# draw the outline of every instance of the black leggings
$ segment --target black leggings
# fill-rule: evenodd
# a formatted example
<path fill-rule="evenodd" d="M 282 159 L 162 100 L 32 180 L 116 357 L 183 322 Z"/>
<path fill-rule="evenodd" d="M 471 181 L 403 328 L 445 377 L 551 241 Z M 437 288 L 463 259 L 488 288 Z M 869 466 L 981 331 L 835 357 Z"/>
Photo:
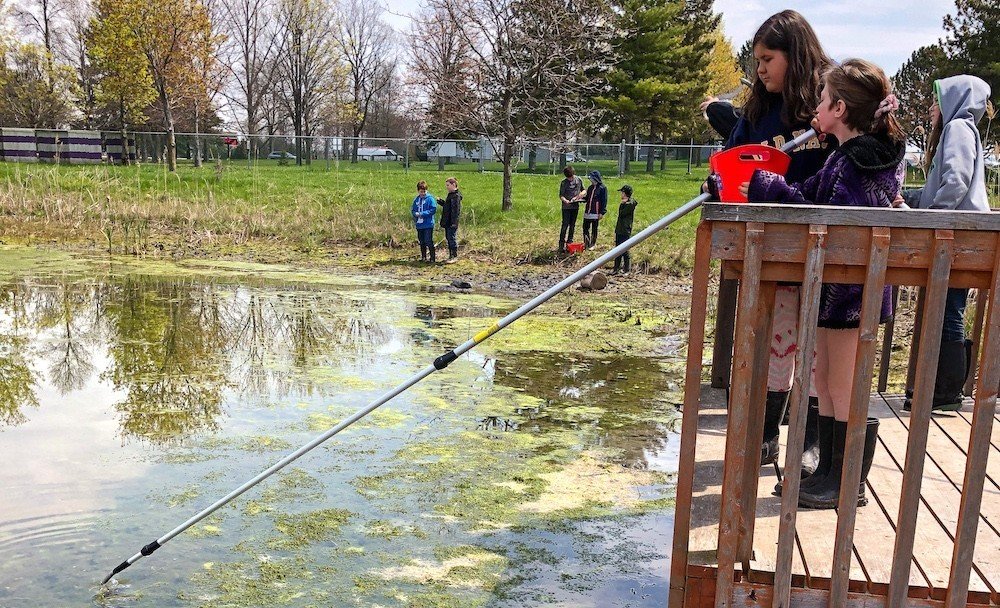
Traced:
<path fill-rule="evenodd" d="M 584 243 L 586 248 L 590 249 L 596 245 L 598 225 L 600 220 L 598 219 L 585 219 L 583 221 Z"/>
<path fill-rule="evenodd" d="M 579 210 L 578 206 L 573 208 L 562 208 L 562 222 L 560 234 L 560 243 L 563 244 L 573 241 L 575 226 L 577 219 Z"/>

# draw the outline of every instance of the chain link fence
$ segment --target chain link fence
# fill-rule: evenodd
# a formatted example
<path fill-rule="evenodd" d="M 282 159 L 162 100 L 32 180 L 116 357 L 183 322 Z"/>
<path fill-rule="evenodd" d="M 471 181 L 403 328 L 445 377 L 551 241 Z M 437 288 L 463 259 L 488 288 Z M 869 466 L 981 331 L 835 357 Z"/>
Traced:
<path fill-rule="evenodd" d="M 340 171 L 356 169 L 370 169 L 458 172 L 502 172 L 502 143 L 488 138 L 447 140 L 325 136 L 295 136 L 279 134 L 250 136 L 234 133 L 174 133 L 178 163 L 259 166 L 263 165 L 286 166 L 309 170 Z M 703 166 L 712 152 L 721 149 L 721 144 L 664 144 L 590 142 L 518 141 L 513 148 L 512 170 L 520 174 L 557 175 L 569 164 L 581 175 L 596 170 L 605 175 L 620 175 L 678 170 L 690 172 Z M 167 135 L 162 132 L 72 131 L 18 129 L 0 129 L 0 153 L 5 161 L 71 164 L 122 163 L 124 158 L 140 163 L 165 163 Z"/>

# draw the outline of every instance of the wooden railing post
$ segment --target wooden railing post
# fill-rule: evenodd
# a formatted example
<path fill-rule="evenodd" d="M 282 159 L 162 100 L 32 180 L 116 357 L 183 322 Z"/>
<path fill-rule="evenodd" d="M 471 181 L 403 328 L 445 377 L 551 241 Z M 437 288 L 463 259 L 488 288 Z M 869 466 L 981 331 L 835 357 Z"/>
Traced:
<path fill-rule="evenodd" d="M 890 241 L 890 228 L 872 228 L 867 278 L 863 290 L 859 337 L 851 395 L 847 434 L 844 452 L 838 511 L 838 520 L 834 551 L 830 599 L 830 607 L 846 606 L 847 602 L 856 515 L 868 411 L 878 334 L 878 327 L 881 314 Z"/>
<path fill-rule="evenodd" d="M 810 225 L 809 239 L 803 281 L 800 291 L 800 304 L 798 340 L 795 367 L 795 377 L 791 396 L 789 426 L 787 446 L 801 446 L 805 438 L 810 378 L 813 362 L 825 253 L 826 225 Z M 801 468 L 801 447 L 797 449 L 786 449 L 777 552 L 773 608 L 788 608 L 790 604 L 790 592 L 797 508 Z"/>
<path fill-rule="evenodd" d="M 996 365 L 1000 358 L 1000 309 L 997 305 L 996 295 L 1000 289 L 1000 236 L 998 236 L 992 281 L 988 320 L 985 326 L 985 338 L 983 344 L 979 380 L 975 395 L 975 402 L 955 539 L 946 602 L 946 608 L 959 608 L 967 605 L 968 589 L 983 495 L 986 464 L 990 456 L 992 426 L 996 410 L 997 392 L 1000 385 L 1000 366 Z M 976 306 L 983 307 L 982 289 Z"/>
<path fill-rule="evenodd" d="M 878 393 L 887 391 L 888 377 L 890 372 L 892 345 L 894 334 L 896 313 L 899 307 L 899 286 L 892 286 L 892 305 L 893 315 L 886 324 L 884 330 L 877 388 Z"/>
<path fill-rule="evenodd" d="M 733 576 L 741 530 L 743 507 L 742 484 L 745 466 L 749 466 L 746 450 L 749 419 L 748 405 L 751 399 L 754 347 L 759 324 L 749 318 L 736 326 L 735 348 L 727 430 L 726 451 L 723 473 L 722 496 L 717 554 L 718 570 L 715 603 L 716 608 L 727 608 L 733 587 Z M 762 243 L 764 228 L 762 223 L 748 222 L 746 228 L 742 278 L 739 293 L 739 310 L 749 315 L 757 311 L 759 302 Z"/>
<path fill-rule="evenodd" d="M 761 287 L 757 308 L 750 321 L 755 324 L 754 330 L 753 361 L 750 400 L 746 405 L 749 417 L 746 435 L 746 461 L 743 471 L 743 480 L 741 485 L 743 494 L 739 545 L 737 555 L 737 559 L 744 564 L 744 570 L 748 569 L 753 551 L 753 538 L 760 471 L 759 457 L 763 435 L 770 347 L 773 334 L 773 313 L 777 283 L 773 282 L 764 282 Z"/>
<path fill-rule="evenodd" d="M 669 604 L 673 608 L 683 608 L 685 597 L 692 501 L 701 388 L 702 357 L 704 345 L 710 261 L 711 222 L 701 222 L 697 230 L 692 291 L 692 299 L 683 405 L 676 497 L 675 521 L 672 545 Z"/>
<path fill-rule="evenodd" d="M 972 396 L 977 375 L 981 366 L 977 364 L 978 355 L 982 341 L 983 328 L 988 296 L 991 292 L 983 289 L 977 290 L 976 305 L 976 310 L 974 320 L 972 340 L 972 347 L 969 360 L 969 366 L 970 370 L 966 380 L 964 391 L 965 396 Z"/>
<path fill-rule="evenodd" d="M 927 329 L 942 326 L 953 251 L 953 230 L 935 230 L 935 239 L 920 323 L 926 330 L 921 332 L 919 344 L 919 365 L 917 365 L 899 509 L 897 520 L 896 539 L 890 578 L 887 606 L 902 606 L 907 596 L 922 478 L 931 412 L 932 400 L 942 332 Z"/>
<path fill-rule="evenodd" d="M 717 301 L 714 337 L 711 383 L 712 388 L 729 388 L 733 351 L 733 341 L 735 325 L 737 296 L 739 280 L 720 277 L 720 282 Z"/>

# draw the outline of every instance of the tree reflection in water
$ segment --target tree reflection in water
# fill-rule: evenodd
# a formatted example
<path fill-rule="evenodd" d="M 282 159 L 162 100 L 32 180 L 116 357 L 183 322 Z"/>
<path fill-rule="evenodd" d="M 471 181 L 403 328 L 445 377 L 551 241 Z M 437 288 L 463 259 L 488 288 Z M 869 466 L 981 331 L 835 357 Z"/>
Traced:
<path fill-rule="evenodd" d="M 25 408 L 38 407 L 38 382 L 45 380 L 63 396 L 84 389 L 97 380 L 108 383 L 124 397 L 112 407 L 119 413 L 122 439 L 137 438 L 155 443 L 176 442 L 196 433 L 217 430 L 228 390 L 247 400 L 283 399 L 293 393 L 311 394 L 332 388 L 314 380 L 309 372 L 317 366 L 372 360 L 378 348 L 392 340 L 393 332 L 372 300 L 344 296 L 308 286 L 297 286 L 279 291 L 260 286 L 215 283 L 210 280 L 129 275 L 94 281 L 72 280 L 66 277 L 12 281 L 0 285 L 0 427 L 25 423 Z M 37 369 L 46 369 L 48 374 L 40 378 Z"/>
<path fill-rule="evenodd" d="M 35 393 L 36 377 L 28 361 L 31 337 L 28 333 L 26 288 L 23 282 L 0 285 L 0 428 L 21 424 L 27 420 L 22 410 L 27 407 L 38 407 L 38 401 Z"/>
<path fill-rule="evenodd" d="M 521 408 L 515 412 L 529 420 L 520 426 L 521 431 L 538 431 L 547 426 L 560 426 L 591 431 L 580 437 L 595 444 L 619 450 L 622 463 L 631 466 L 646 467 L 648 454 L 656 454 L 664 450 L 669 432 L 664 428 L 673 418 L 677 396 L 669 385 L 666 364 L 654 358 L 614 356 L 594 357 L 555 354 L 548 352 L 524 352 L 497 356 L 494 381 L 540 399 L 546 405 L 536 408 Z"/>
<path fill-rule="evenodd" d="M 124 436 L 134 436 L 157 442 L 177 441 L 193 433 L 218 428 L 217 417 L 221 414 L 222 394 L 228 383 L 222 360 L 227 344 L 216 297 L 210 284 L 197 285 L 185 280 L 162 281 L 130 276 L 123 279 L 105 308 L 105 321 L 111 365 L 102 376 L 127 396 L 114 408 L 122 414 L 121 431 Z"/>

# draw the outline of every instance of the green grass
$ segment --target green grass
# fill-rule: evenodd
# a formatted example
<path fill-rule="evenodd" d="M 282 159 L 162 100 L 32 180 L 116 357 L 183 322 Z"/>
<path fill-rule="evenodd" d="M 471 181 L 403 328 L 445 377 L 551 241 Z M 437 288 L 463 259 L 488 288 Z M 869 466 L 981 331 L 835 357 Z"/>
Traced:
<path fill-rule="evenodd" d="M 460 237 L 464 256 L 487 264 L 554 263 L 561 215 L 557 192 L 561 176 L 518 173 L 513 176 L 513 210 L 501 212 L 501 173 L 488 170 L 479 174 L 476 162 L 450 164 L 440 173 L 435 162 L 415 162 L 407 172 L 399 162 L 364 162 L 356 164 L 318 160 L 305 167 L 264 160 L 251 166 L 237 160 L 195 168 L 183 160 L 175 174 L 154 163 L 128 167 L 31 165 L 0 162 L 0 238 L 21 242 L 98 243 L 109 251 L 142 254 L 154 248 L 186 255 L 253 254 L 257 260 L 287 259 L 289 255 L 321 255 L 333 249 L 362 248 L 368 257 L 388 262 L 414 260 L 417 250 L 410 210 L 417 180 L 427 180 L 434 195 L 443 198 L 445 177 L 458 177 L 464 197 Z M 598 248 L 581 256 L 586 260 L 612 246 L 620 185 L 630 182 L 639 201 L 634 226 L 636 232 L 696 196 L 708 167 L 694 167 L 688 176 L 686 161 L 669 161 L 666 170 L 645 175 L 643 162 L 632 164 L 633 174 L 618 179 L 613 161 L 579 164 L 580 171 L 603 168 L 609 190 L 609 211 L 601 225 Z M 632 263 L 638 270 L 685 273 L 691 265 L 697 212 L 636 248 Z M 579 223 L 575 240 L 583 240 Z M 1000 206 L 1000 198 L 994 195 L 990 202 Z M 434 237 L 443 244 L 443 230 Z"/>
<path fill-rule="evenodd" d="M 0 236 L 23 239 L 30 232 L 34 237 L 101 241 L 112 250 L 139 253 L 158 244 L 196 248 L 209 242 L 246 247 L 270 244 L 316 254 L 335 247 L 380 248 L 387 255 L 411 260 L 417 247 L 410 211 L 417 180 L 427 180 L 434 195 L 443 198 L 445 177 L 456 175 L 465 199 L 459 236 L 466 255 L 496 263 L 549 262 L 557 243 L 561 214 L 557 193 L 561 176 L 514 174 L 512 211 L 501 212 L 501 173 L 478 173 L 476 163 L 447 165 L 445 172 L 438 172 L 436 163 L 414 163 L 407 173 L 399 163 L 330 164 L 320 160 L 309 166 L 279 165 L 277 161 L 264 161 L 249 167 L 241 160 L 195 168 L 183 162 L 175 175 L 154 164 L 128 167 L 0 164 Z M 666 171 L 618 178 L 608 174 L 609 211 L 601 225 L 598 250 L 612 246 L 618 199 L 616 189 L 625 182 L 632 184 L 639 202 L 634 225 L 637 231 L 694 197 L 708 168 L 687 171 L 686 161 L 671 161 Z M 691 260 L 696 213 L 641 247 L 634 256 L 634 264 L 648 270 L 685 271 Z M 576 240 L 583 238 L 578 224 Z"/>

